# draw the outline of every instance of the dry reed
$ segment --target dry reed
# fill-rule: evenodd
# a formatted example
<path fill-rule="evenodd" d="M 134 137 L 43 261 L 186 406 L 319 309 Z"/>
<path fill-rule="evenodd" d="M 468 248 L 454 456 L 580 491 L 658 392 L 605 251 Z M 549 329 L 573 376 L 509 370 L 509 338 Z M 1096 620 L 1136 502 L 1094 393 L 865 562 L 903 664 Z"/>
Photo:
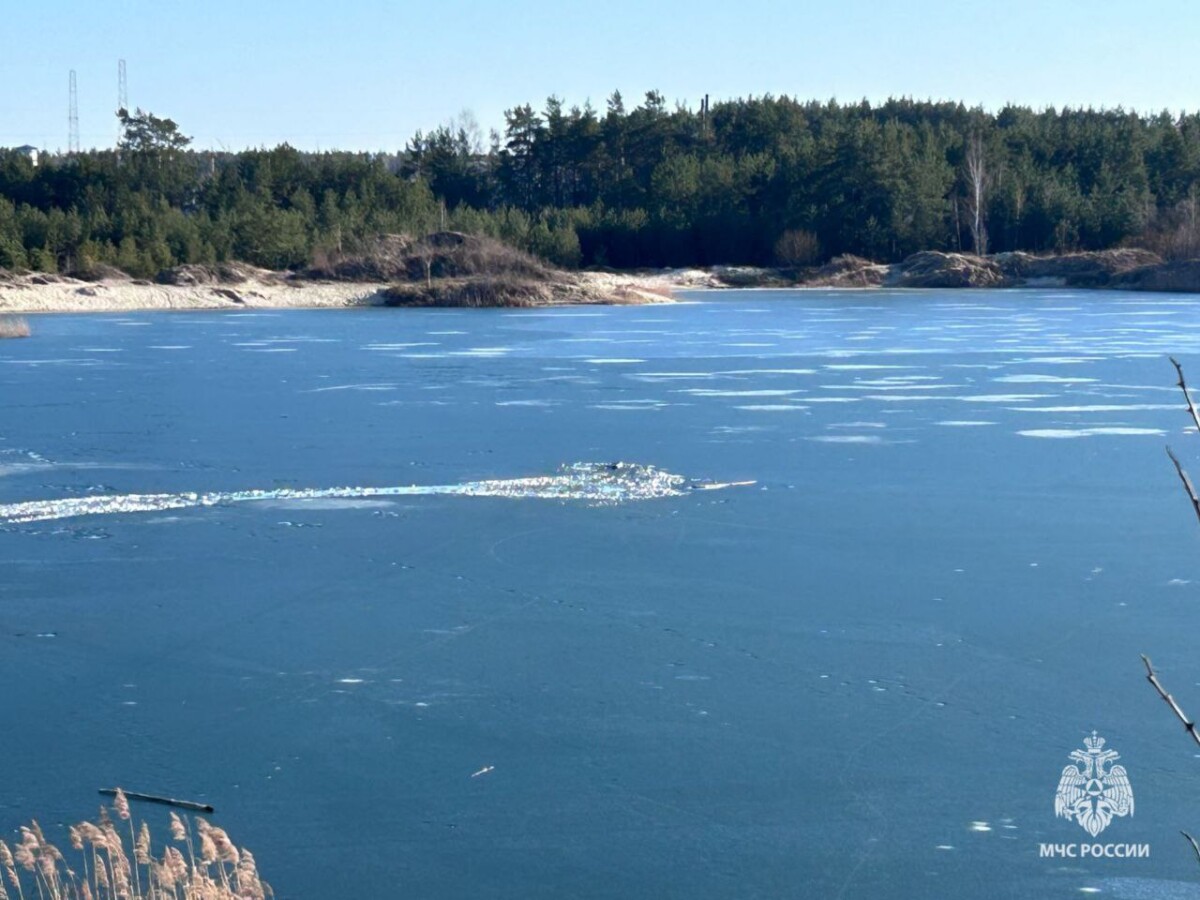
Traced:
<path fill-rule="evenodd" d="M 30 329 L 26 320 L 20 317 L 0 316 L 0 339 L 9 338 L 17 338 L 28 337 L 30 334 Z"/>
<path fill-rule="evenodd" d="M 193 823 L 171 812 L 171 838 L 179 847 L 166 845 L 156 859 L 147 823 L 135 823 L 124 793 L 118 790 L 111 810 L 102 806 L 96 823 L 84 821 L 67 829 L 78 866 L 46 838 L 36 821 L 20 828 L 20 840 L 10 845 L 0 840 L 0 900 L 139 900 L 265 900 L 274 893 L 259 876 L 252 853 L 236 847 L 224 830 L 197 816 Z M 112 814 L 121 822 L 128 822 L 130 844 L 128 850 Z"/>

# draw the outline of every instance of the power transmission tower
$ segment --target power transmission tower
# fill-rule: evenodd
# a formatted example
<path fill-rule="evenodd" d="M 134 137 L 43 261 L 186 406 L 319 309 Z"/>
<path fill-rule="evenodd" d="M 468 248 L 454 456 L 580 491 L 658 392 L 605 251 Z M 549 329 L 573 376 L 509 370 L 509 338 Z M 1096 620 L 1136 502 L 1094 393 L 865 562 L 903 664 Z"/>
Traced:
<path fill-rule="evenodd" d="M 121 119 L 121 115 L 128 112 L 128 98 L 126 68 L 126 61 L 122 58 L 118 63 L 118 104 L 117 108 L 118 122 L 117 142 L 119 147 L 124 137 L 124 125 Z"/>
<path fill-rule="evenodd" d="M 75 154 L 80 153 L 80 141 L 78 115 L 77 80 L 75 70 L 71 70 L 69 78 L 69 120 L 68 153 Z"/>
<path fill-rule="evenodd" d="M 118 64 L 118 111 L 128 111 L 128 95 L 127 84 L 126 61 L 122 58 Z"/>

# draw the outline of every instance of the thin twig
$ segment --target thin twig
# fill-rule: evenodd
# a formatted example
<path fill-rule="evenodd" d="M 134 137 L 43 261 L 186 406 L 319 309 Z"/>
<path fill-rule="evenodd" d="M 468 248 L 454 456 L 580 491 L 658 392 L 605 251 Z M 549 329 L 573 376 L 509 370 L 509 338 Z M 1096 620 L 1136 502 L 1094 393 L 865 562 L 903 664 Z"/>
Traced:
<path fill-rule="evenodd" d="M 1169 457 L 1172 461 L 1190 499 L 1199 520 L 1200 518 L 1200 497 L 1198 497 L 1190 478 L 1168 445 L 1166 451 Z"/>
<path fill-rule="evenodd" d="M 1143 653 L 1141 657 L 1147 670 L 1147 679 L 1159 695 L 1171 708 L 1174 714 L 1184 726 L 1196 744 L 1200 747 L 1200 736 L 1197 732 L 1196 723 L 1189 719 L 1172 696 L 1168 693 L 1159 680 L 1152 666 L 1151 660 Z"/>
<path fill-rule="evenodd" d="M 190 801 L 180 800 L 128 791 L 123 791 L 125 797 L 131 800 L 136 800 L 180 807 L 185 809 L 208 813 L 213 813 L 214 809 L 211 805 L 203 804 Z M 110 796 L 115 796 L 116 789 L 99 789 L 99 793 Z"/>
<path fill-rule="evenodd" d="M 1200 741 L 1195 722 L 1190 720 L 1173 697 L 1163 686 L 1153 668 L 1151 660 L 1143 653 L 1141 656 L 1147 672 L 1147 679 L 1161 698 L 1168 704 L 1175 716 L 1181 722 L 1196 744 L 1200 747 Z M 1166 450 L 1188 495 L 1199 520 L 1200 518 L 1200 500 L 1190 478 L 1168 445 Z M 1181 364 L 1173 357 L 1169 357 L 1178 375 L 1178 386 L 1183 393 L 1192 422 L 1200 433 L 1200 416 L 1187 386 Z M 1192 835 L 1185 831 L 1181 831 L 1182 836 L 1188 841 L 1192 848 L 1198 863 L 1200 863 L 1200 844 Z"/>
<path fill-rule="evenodd" d="M 1169 357 L 1177 372 L 1179 378 L 1178 385 L 1183 392 L 1185 397 L 1190 415 L 1199 432 L 1200 430 L 1200 415 L 1192 399 L 1184 377 L 1182 368 L 1179 362 L 1173 357 Z"/>
<path fill-rule="evenodd" d="M 1196 855 L 1198 863 L 1200 861 L 1200 845 L 1192 835 L 1185 831 L 1179 832 L 1186 838 L 1191 845 Z"/>

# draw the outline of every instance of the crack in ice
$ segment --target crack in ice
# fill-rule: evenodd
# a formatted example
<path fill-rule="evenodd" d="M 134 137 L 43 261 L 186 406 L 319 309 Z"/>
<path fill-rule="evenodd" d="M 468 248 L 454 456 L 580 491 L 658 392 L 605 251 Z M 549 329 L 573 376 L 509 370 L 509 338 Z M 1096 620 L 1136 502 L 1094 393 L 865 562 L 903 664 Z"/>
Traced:
<path fill-rule="evenodd" d="M 213 507 L 260 501 L 295 501 L 422 496 L 456 496 L 583 501 L 597 506 L 681 496 L 694 489 L 708 490 L 747 485 L 754 482 L 711 483 L 694 481 L 650 466 L 630 463 L 579 463 L 561 467 L 554 475 L 423 486 L 342 487 L 313 489 L 294 488 L 200 493 L 195 492 L 113 495 L 29 501 L 0 505 L 0 524 L 19 524 L 77 517 Z"/>

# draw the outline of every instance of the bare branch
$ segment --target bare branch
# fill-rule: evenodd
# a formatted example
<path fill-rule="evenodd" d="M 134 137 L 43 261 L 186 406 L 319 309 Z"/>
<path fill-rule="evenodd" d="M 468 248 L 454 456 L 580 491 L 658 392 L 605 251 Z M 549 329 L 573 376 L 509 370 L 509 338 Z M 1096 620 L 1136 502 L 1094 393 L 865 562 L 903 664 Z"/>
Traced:
<path fill-rule="evenodd" d="M 1200 416 L 1188 390 L 1181 365 L 1174 357 L 1169 357 L 1177 372 L 1179 380 L 1178 385 L 1184 393 L 1190 415 L 1199 432 L 1200 430 Z"/>
<path fill-rule="evenodd" d="M 1147 679 L 1159 695 L 1171 708 L 1174 714 L 1184 726 L 1196 744 L 1200 747 L 1200 736 L 1197 732 L 1196 723 L 1189 719 L 1172 696 L 1167 692 L 1159 680 L 1152 666 L 1151 661 L 1145 654 L 1141 655 L 1147 671 Z"/>
<path fill-rule="evenodd" d="M 1198 863 L 1200 861 L 1200 844 L 1198 844 L 1195 838 L 1186 831 L 1179 832 L 1186 838 L 1191 845 L 1196 855 Z"/>
<path fill-rule="evenodd" d="M 1166 449 L 1167 454 L 1172 461 L 1190 499 L 1199 520 L 1200 518 L 1200 497 L 1198 497 L 1190 478 L 1168 445 Z"/>
<path fill-rule="evenodd" d="M 1146 669 L 1148 681 L 1162 699 L 1171 709 L 1176 718 L 1182 723 L 1194 742 L 1200 747 L 1200 739 L 1195 722 L 1189 719 L 1172 695 L 1163 686 L 1153 668 L 1151 660 L 1143 653 L 1141 657 Z M 1187 493 L 1199 520 L 1200 518 L 1200 500 L 1190 478 L 1169 446 L 1165 448 Z M 1189 413 L 1196 428 L 1200 433 L 1200 416 L 1187 386 L 1181 364 L 1173 357 L 1169 357 L 1178 375 L 1178 386 L 1183 392 Z M 1192 835 L 1185 831 L 1180 831 L 1182 835 L 1190 844 L 1198 863 L 1200 863 L 1200 844 Z"/>

